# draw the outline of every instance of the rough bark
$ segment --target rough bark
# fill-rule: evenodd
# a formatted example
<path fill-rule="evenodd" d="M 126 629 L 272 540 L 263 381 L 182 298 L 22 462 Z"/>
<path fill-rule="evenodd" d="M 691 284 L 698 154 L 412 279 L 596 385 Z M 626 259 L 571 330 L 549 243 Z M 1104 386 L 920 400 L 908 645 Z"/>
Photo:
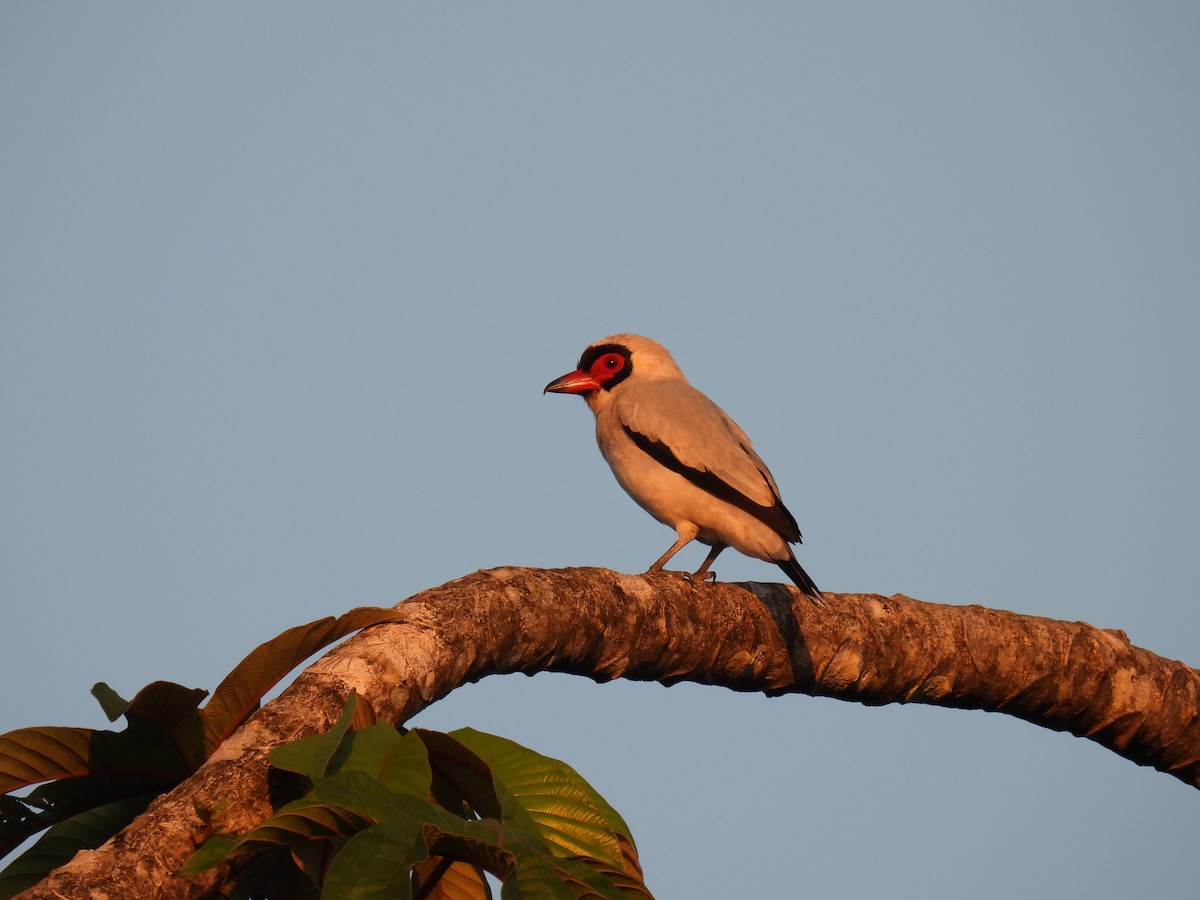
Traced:
<path fill-rule="evenodd" d="M 81 853 L 22 898 L 205 897 L 216 875 L 183 880 L 171 874 L 193 853 L 194 804 L 220 808 L 219 824 L 238 832 L 268 815 L 267 753 L 274 746 L 330 727 L 352 687 L 371 702 L 380 718 L 402 722 L 459 686 L 492 674 L 545 671 L 576 673 L 602 682 L 620 677 L 673 683 L 684 680 L 770 694 L 798 692 L 872 704 L 913 702 L 1007 713 L 1042 726 L 1089 738 L 1135 762 L 1156 768 L 1200 788 L 1200 672 L 1131 645 L 1124 633 L 975 606 L 935 605 L 900 596 L 829 595 L 830 609 L 817 608 L 789 586 L 760 584 L 693 584 L 670 574 L 633 577 L 599 569 L 546 570 L 503 568 L 476 573 L 417 595 L 402 604 L 406 621 L 368 629 L 339 646 L 305 670 L 281 696 L 265 706 L 194 775 L 97 851 Z"/>

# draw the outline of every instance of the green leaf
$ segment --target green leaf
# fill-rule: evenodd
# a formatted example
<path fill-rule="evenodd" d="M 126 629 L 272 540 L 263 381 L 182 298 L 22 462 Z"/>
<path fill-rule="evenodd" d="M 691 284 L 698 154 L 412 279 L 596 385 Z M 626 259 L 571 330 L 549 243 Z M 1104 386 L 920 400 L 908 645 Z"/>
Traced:
<path fill-rule="evenodd" d="M 512 876 L 504 880 L 501 892 L 501 900 L 576 900 L 577 895 L 562 879 L 559 872 L 548 858 L 522 847 L 513 847 L 512 851 L 517 864 Z"/>
<path fill-rule="evenodd" d="M 387 724 L 376 724 L 347 734 L 335 752 L 329 766 L 330 774 L 352 771 L 358 771 L 370 776 L 394 793 L 415 795 L 424 801 L 429 796 L 432 774 L 426 746 L 417 735 L 411 733 L 401 736 L 394 726 Z"/>
<path fill-rule="evenodd" d="M 487 762 L 497 784 L 502 786 L 529 815 L 543 838 L 565 857 L 584 856 L 605 862 L 624 872 L 626 864 L 618 834 L 628 837 L 630 830 L 618 813 L 573 769 L 561 761 L 544 756 L 506 739 L 465 728 L 453 732 L 452 736 Z M 512 810 L 505 809 L 506 821 Z M 626 845 L 632 850 L 632 840 Z"/>
<path fill-rule="evenodd" d="M 439 732 L 418 728 L 409 732 L 419 736 L 426 747 L 433 776 L 432 789 L 435 797 L 445 809 L 458 813 L 464 803 L 481 818 L 503 819 L 504 810 L 497 792 L 490 767 L 481 757 L 452 736 Z"/>
<path fill-rule="evenodd" d="M 623 834 L 617 834 L 622 851 L 623 865 L 619 871 L 598 860 L 584 858 L 583 862 L 602 874 L 625 892 L 627 896 L 641 896 L 649 898 L 651 894 L 645 887 L 643 873 L 636 849 L 631 838 Z"/>
<path fill-rule="evenodd" d="M 416 823 L 422 827 L 429 825 L 453 832 L 461 830 L 464 820 L 423 797 L 394 793 L 369 776 L 360 772 L 348 771 L 317 781 L 308 795 L 294 803 L 301 804 L 307 801 L 354 809 L 363 816 L 379 823 L 404 825 Z M 289 804 L 284 811 L 294 804 Z"/>
<path fill-rule="evenodd" d="M 109 721 L 112 722 L 123 716 L 129 703 L 117 694 L 113 689 L 103 682 L 97 682 L 91 689 L 92 695 L 96 698 Z"/>
<path fill-rule="evenodd" d="M 63 779 L 42 785 L 23 798 L 7 797 L 0 798 L 0 856 L 5 855 L 28 838 L 48 828 L 78 815 L 83 812 L 121 800 L 138 797 L 143 809 L 161 789 L 159 784 L 137 776 L 98 775 Z"/>
<path fill-rule="evenodd" d="M 287 806 L 264 823 L 246 833 L 238 840 L 236 850 L 240 852 L 251 852 L 258 848 L 283 844 L 346 837 L 355 834 L 375 823 L 355 809 L 322 803 L 301 801 Z"/>
<path fill-rule="evenodd" d="M 636 851 L 625 821 L 575 770 L 558 760 L 543 756 L 511 741 L 465 728 L 448 735 L 415 729 L 430 749 L 435 794 L 443 805 L 464 801 L 482 815 L 498 803 L 506 835 L 526 832 L 547 842 L 546 855 L 559 858 L 584 857 L 588 865 L 577 871 L 572 879 L 602 897 L 618 883 L 632 895 L 647 896 Z M 446 854 L 461 858 L 463 847 L 447 848 Z"/>
<path fill-rule="evenodd" d="M 349 731 L 362 701 L 351 691 L 337 723 L 325 735 L 312 735 L 276 748 L 270 754 L 271 763 L 276 768 L 299 773 L 314 780 L 346 771 L 358 771 L 370 775 L 392 791 L 417 795 L 423 799 L 428 795 L 432 777 L 426 748 L 417 735 L 401 735 L 394 726 L 386 724 L 369 725 L 356 731 Z"/>
<path fill-rule="evenodd" d="M 9 864 L 0 875 L 0 898 L 8 898 L 40 881 L 52 871 L 72 859 L 80 850 L 96 848 L 122 829 L 147 807 L 157 794 L 148 794 L 138 797 L 131 797 L 87 810 L 52 827 L 31 847 Z"/>
<path fill-rule="evenodd" d="M 370 897 L 382 896 L 396 884 L 398 864 L 411 869 L 431 852 L 489 870 L 501 877 L 510 875 L 514 864 L 513 856 L 501 845 L 504 841 L 523 840 L 537 847 L 539 840 L 506 828 L 495 820 L 467 821 L 426 800 L 410 795 L 383 792 L 377 783 L 363 773 L 351 772 L 325 779 L 315 785 L 309 799 L 353 808 L 387 828 L 371 828 L 351 840 L 335 859 L 326 886 L 327 894 L 331 884 L 347 890 L 350 884 L 377 892 L 363 894 Z M 385 838 L 392 846 L 389 852 L 380 848 Z M 476 884 L 487 884 L 477 875 Z M 477 892 L 471 897 L 489 896 Z M 458 882 L 467 883 L 461 876 Z"/>
<path fill-rule="evenodd" d="M 311 791 L 237 839 L 213 839 L 184 867 L 184 873 L 202 871 L 235 856 L 256 855 L 260 864 L 276 859 L 262 871 L 270 884 L 271 865 L 317 854 L 307 870 L 319 880 L 325 853 L 336 852 L 326 872 L 322 897 L 337 900 L 378 900 L 419 896 L 424 900 L 491 900 L 484 870 L 504 881 L 503 897 L 532 900 L 649 898 L 625 822 L 572 768 L 509 741 L 466 729 L 449 736 L 420 729 L 401 735 L 391 725 L 372 725 L 350 732 L 357 701 L 352 694 L 331 734 L 302 740 L 274 751 L 273 764 L 311 777 Z M 413 893 L 413 870 L 432 880 Z M 496 813 L 475 819 L 455 814 L 462 809 L 465 815 Z"/>
<path fill-rule="evenodd" d="M 561 881 L 571 889 L 576 897 L 585 898 L 604 898 L 604 900 L 627 900 L 631 897 L 637 897 L 653 900 L 652 896 L 640 880 L 634 880 L 624 873 L 606 869 L 592 860 L 555 858 L 551 863 Z"/>
<path fill-rule="evenodd" d="M 584 859 L 576 861 L 567 861 L 573 864 L 584 865 L 602 879 L 604 884 L 609 885 L 617 889 L 624 898 L 644 898 L 652 900 L 652 895 L 646 887 L 639 868 L 635 876 L 624 870 L 617 870 L 595 860 Z"/>
<path fill-rule="evenodd" d="M 289 629 L 259 646 L 249 654 L 230 672 L 213 693 L 212 698 L 202 711 L 207 755 L 212 753 L 256 708 L 262 697 L 295 667 L 317 651 L 354 632 L 375 624 L 404 621 L 404 613 L 396 609 L 373 607 L 360 607 L 352 610 L 337 618 L 329 617 Z"/>
<path fill-rule="evenodd" d="M 351 726 L 357 701 L 357 694 L 352 690 L 345 702 L 339 719 L 329 731 L 323 734 L 310 735 L 273 749 L 269 755 L 271 765 L 278 769 L 295 772 L 314 780 L 324 777 L 328 772 L 330 763 Z"/>
<path fill-rule="evenodd" d="M 322 900 L 408 900 L 411 896 L 411 869 L 429 856 L 419 824 L 414 822 L 415 827 L 386 824 L 375 825 L 352 837 L 336 856 L 329 870 L 322 893 Z"/>
<path fill-rule="evenodd" d="M 243 865 L 239 864 L 233 873 L 234 885 L 224 888 L 221 896 L 227 900 L 261 900 L 265 898 L 285 898 L 289 900 L 319 900 L 320 892 L 316 883 L 322 878 L 333 849 L 333 841 L 319 841 L 297 846 L 281 846 L 257 853 Z M 305 872 L 312 872 L 316 880 Z"/>
<path fill-rule="evenodd" d="M 407 828 L 416 836 L 431 821 L 441 828 L 455 829 L 462 821 L 429 801 L 412 796 L 395 794 L 362 772 L 347 772 L 316 780 L 312 790 L 305 797 L 287 804 L 259 825 L 235 839 L 213 838 L 180 871 L 187 873 L 203 871 L 223 861 L 229 855 L 243 855 L 271 847 L 352 836 L 378 823 Z"/>
<path fill-rule="evenodd" d="M 28 803 L 23 799 L 0 795 L 0 855 L 4 855 L 31 835 L 49 826 L 53 822 L 42 824 L 39 820 L 44 813 L 41 809 Z"/>
<path fill-rule="evenodd" d="M 548 852 L 536 837 L 504 825 L 496 819 L 470 820 L 460 820 L 457 828 L 431 823 L 427 824 L 424 829 L 426 843 L 432 853 L 463 861 L 485 870 L 502 879 L 510 877 L 516 866 L 516 859 L 510 847 L 525 843 L 542 852 Z"/>
<path fill-rule="evenodd" d="M 274 851 L 256 855 L 255 863 L 263 863 L 274 868 L 270 873 L 270 882 L 280 882 L 281 868 L 292 868 L 307 881 L 307 887 L 314 898 L 320 898 L 318 888 L 337 853 L 339 841 L 311 841 L 304 844 L 278 848 Z M 246 869 L 239 869 L 238 874 L 239 882 Z M 272 895 L 271 891 L 262 891 L 268 896 Z"/>
<path fill-rule="evenodd" d="M 287 805 L 264 822 L 234 840 L 221 836 L 212 838 L 180 868 L 180 874 L 195 874 L 224 862 L 229 856 L 242 855 L 283 845 L 351 836 L 375 823 L 353 809 L 302 800 Z"/>
<path fill-rule="evenodd" d="M 194 874 L 205 871 L 223 862 L 233 852 L 238 839 L 224 835 L 218 835 L 208 839 L 187 861 L 179 870 L 178 874 L 183 875 Z"/>

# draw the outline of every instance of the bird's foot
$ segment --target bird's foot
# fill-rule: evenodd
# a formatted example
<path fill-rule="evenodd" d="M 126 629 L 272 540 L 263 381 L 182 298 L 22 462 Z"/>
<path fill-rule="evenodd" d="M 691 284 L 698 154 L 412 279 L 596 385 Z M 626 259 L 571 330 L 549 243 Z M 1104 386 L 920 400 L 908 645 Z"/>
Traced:
<path fill-rule="evenodd" d="M 703 583 L 707 582 L 716 583 L 716 575 L 715 571 L 705 571 L 701 570 L 693 573 L 684 573 L 685 580 L 692 582 L 696 582 Z"/>

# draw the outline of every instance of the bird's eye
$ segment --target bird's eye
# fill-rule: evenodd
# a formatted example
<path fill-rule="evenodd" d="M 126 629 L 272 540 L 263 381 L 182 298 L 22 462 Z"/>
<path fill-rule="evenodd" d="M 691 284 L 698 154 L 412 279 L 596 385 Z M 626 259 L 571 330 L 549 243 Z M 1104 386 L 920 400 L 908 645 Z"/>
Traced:
<path fill-rule="evenodd" d="M 623 358 L 618 354 L 612 353 L 606 355 L 602 360 L 602 365 L 610 371 L 614 372 L 620 369 L 623 363 Z"/>

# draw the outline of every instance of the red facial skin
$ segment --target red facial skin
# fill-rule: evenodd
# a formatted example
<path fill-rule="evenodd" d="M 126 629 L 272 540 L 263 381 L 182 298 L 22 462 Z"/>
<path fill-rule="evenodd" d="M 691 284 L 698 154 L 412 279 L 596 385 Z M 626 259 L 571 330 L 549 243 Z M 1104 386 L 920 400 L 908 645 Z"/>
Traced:
<path fill-rule="evenodd" d="M 586 372 L 578 369 L 564 375 L 547 385 L 543 392 L 583 394 L 600 389 L 624 368 L 626 360 L 620 353 L 609 352 L 596 359 Z"/>

